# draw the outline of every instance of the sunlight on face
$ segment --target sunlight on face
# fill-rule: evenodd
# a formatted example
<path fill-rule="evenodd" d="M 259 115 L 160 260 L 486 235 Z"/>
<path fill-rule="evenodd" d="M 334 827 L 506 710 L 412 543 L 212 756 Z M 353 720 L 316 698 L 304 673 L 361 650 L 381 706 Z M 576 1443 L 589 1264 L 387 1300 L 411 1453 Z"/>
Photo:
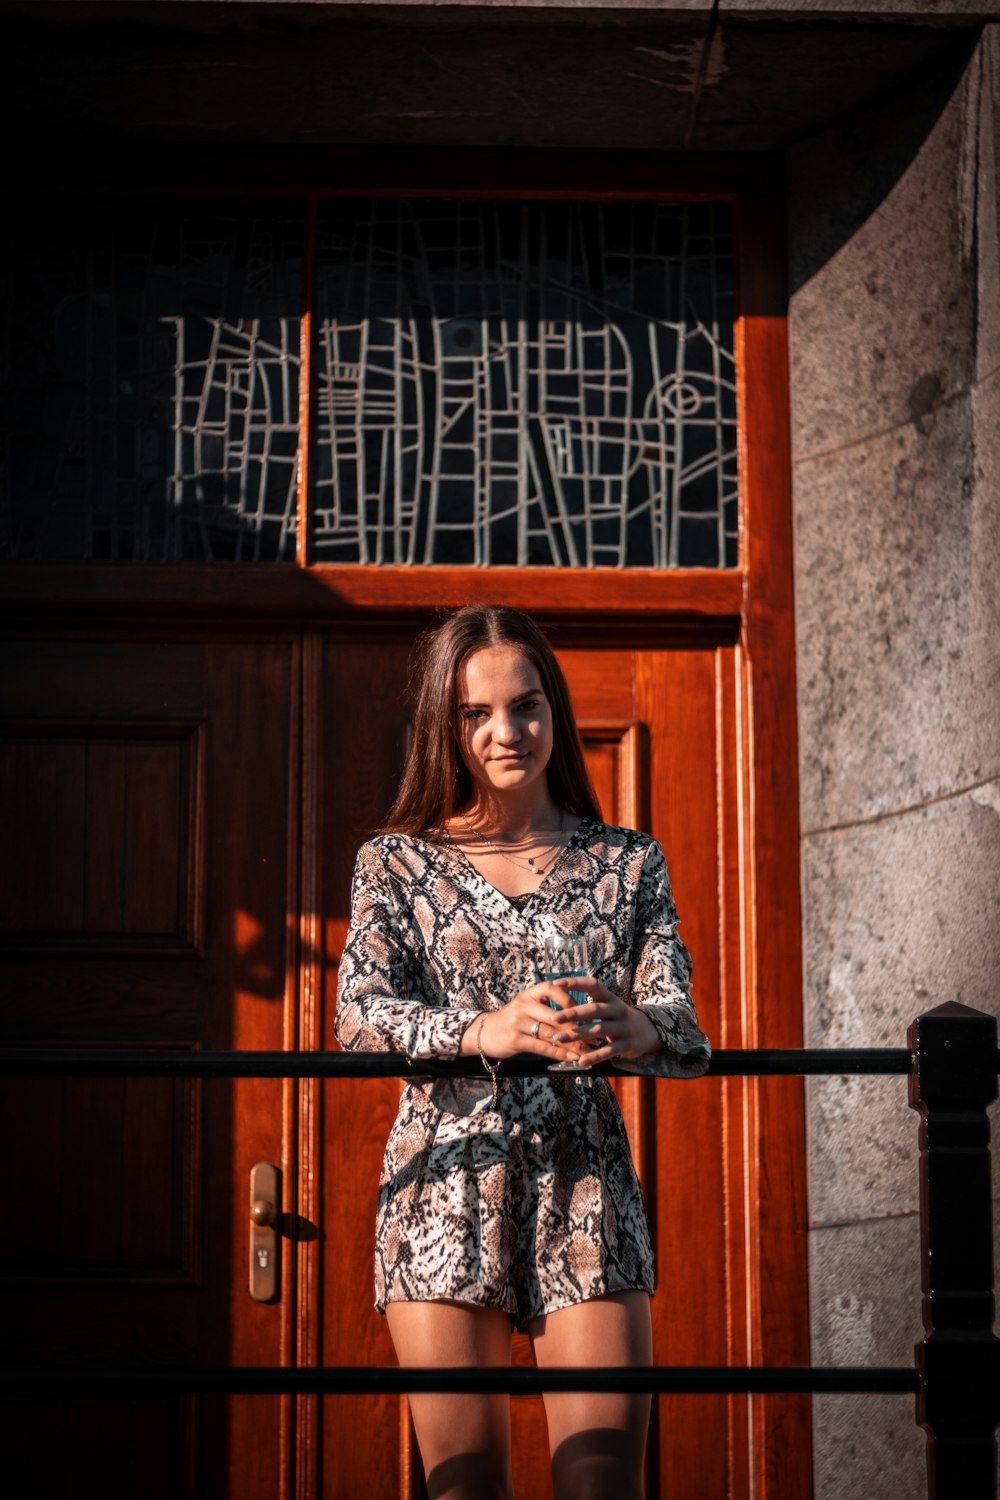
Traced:
<path fill-rule="evenodd" d="M 552 712 L 536 668 L 515 646 L 497 645 L 474 652 L 460 666 L 457 682 L 459 749 L 475 785 L 492 793 L 520 790 L 543 776 L 553 750 Z"/>

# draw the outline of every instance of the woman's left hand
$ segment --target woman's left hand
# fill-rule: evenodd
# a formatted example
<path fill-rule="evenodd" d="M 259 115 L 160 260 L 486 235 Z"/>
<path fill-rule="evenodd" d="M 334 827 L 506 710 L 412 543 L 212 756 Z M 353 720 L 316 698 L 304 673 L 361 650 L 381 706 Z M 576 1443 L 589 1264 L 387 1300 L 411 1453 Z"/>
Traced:
<path fill-rule="evenodd" d="M 662 1043 L 659 1033 L 641 1008 L 625 1003 L 599 981 L 589 976 L 572 978 L 571 985 L 573 991 L 586 992 L 591 998 L 587 1003 L 575 1005 L 571 1011 L 564 1013 L 566 1023 L 578 1027 L 581 1039 L 589 1045 L 586 1054 L 580 1061 L 590 1065 L 610 1061 L 615 1057 L 637 1057 L 661 1049 Z M 597 1022 L 599 1031 L 592 1025 Z"/>

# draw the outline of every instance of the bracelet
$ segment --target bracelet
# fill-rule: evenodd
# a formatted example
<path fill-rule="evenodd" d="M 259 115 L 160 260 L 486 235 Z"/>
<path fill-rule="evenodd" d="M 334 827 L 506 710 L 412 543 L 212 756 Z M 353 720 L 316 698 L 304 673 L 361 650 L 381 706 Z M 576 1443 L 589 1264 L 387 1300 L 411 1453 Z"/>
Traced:
<path fill-rule="evenodd" d="M 499 1086 L 499 1073 L 500 1060 L 492 1062 L 486 1057 L 483 1050 L 481 1037 L 482 1027 L 486 1018 L 484 1013 L 478 1022 L 476 1038 L 476 1043 L 481 1061 L 491 1080 L 492 1086 L 492 1108 L 496 1108 L 498 1104 Z"/>

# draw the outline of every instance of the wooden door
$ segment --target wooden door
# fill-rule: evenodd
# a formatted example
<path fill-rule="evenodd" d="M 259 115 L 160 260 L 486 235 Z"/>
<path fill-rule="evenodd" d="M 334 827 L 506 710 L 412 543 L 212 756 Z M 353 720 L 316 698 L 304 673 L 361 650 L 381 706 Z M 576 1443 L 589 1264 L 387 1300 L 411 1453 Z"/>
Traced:
<path fill-rule="evenodd" d="M 671 870 L 685 939 L 694 957 L 694 988 L 702 1024 L 717 1046 L 750 1045 L 744 1003 L 747 960 L 739 864 L 745 828 L 739 745 L 745 690 L 740 648 L 731 627 L 650 631 L 649 624 L 613 627 L 583 618 L 556 626 L 552 634 L 571 687 L 596 789 L 608 820 L 648 829 L 663 841 Z M 621 1081 L 618 1088 L 652 1219 L 658 1270 L 654 1310 L 655 1359 L 664 1364 L 739 1364 L 765 1360 L 768 1339 L 746 1309 L 757 1293 L 760 1261 L 751 1237 L 759 1219 L 754 1142 L 745 1125 L 754 1094 L 742 1079 L 685 1082 Z M 393 795 L 405 737 L 406 632 L 368 629 L 364 641 L 328 637 L 322 648 L 321 688 L 319 909 L 326 913 L 325 1045 L 334 1009 L 336 964 L 346 928 L 351 870 L 357 845 L 377 826 Z M 386 1324 L 372 1309 L 373 1226 L 380 1155 L 399 1099 L 395 1081 L 327 1084 L 322 1103 L 322 1318 L 316 1355 L 322 1363 L 394 1363 Z M 737 1496 L 752 1494 L 754 1425 L 783 1421 L 778 1409 L 753 1413 L 746 1397 L 661 1398 L 649 1450 L 648 1495 Z M 323 1494 L 418 1497 L 423 1493 L 419 1462 L 401 1402 L 337 1397 L 316 1411 Z M 551 1494 L 541 1399 L 515 1401 L 513 1419 L 516 1492 L 534 1498 Z M 531 1362 L 527 1340 L 517 1338 L 515 1360 Z M 766 1493 L 791 1497 L 796 1491 L 778 1486 Z M 347 1440 L 363 1430 L 364 1445 Z M 485 582 L 476 597 L 492 598 Z"/>
<path fill-rule="evenodd" d="M 226 258 L 206 231 L 211 275 L 193 255 L 194 302 L 179 274 L 169 302 L 262 347 L 280 374 L 275 485 L 261 489 L 254 443 L 225 450 L 251 506 L 204 549 L 184 550 L 184 514 L 203 523 L 195 469 L 166 466 L 142 535 L 174 537 L 176 550 L 132 547 L 140 485 L 115 472 L 123 504 L 97 516 L 100 546 L 81 551 L 76 529 L 46 551 L 0 569 L 11 664 L 2 714 L 5 1039 L 46 1043 L 251 1048 L 328 1046 L 353 854 L 390 804 L 403 749 L 405 661 L 412 636 L 440 610 L 479 597 L 523 606 L 549 625 L 576 694 L 598 791 L 609 818 L 650 828 L 668 849 L 706 1030 L 719 1045 L 798 1046 L 801 1034 L 787 381 L 781 222 L 771 163 L 627 153 L 403 153 L 395 149 L 324 157 L 322 184 L 296 153 L 198 162 L 214 190 L 279 194 L 283 210 L 234 208 L 236 226 L 276 221 L 273 235 L 235 234 L 281 272 L 270 300 L 256 271 L 208 295 Z M 412 464 L 429 387 L 421 273 L 405 329 L 379 270 L 384 327 L 374 388 L 362 391 L 357 340 L 371 323 L 331 268 L 331 200 L 410 193 L 445 199 L 654 201 L 665 194 L 732 205 L 737 313 L 726 422 L 739 425 L 739 514 L 736 518 L 736 440 L 726 452 L 722 538 L 710 566 L 700 550 L 612 565 L 606 549 L 552 550 L 503 551 L 470 549 L 454 515 L 432 567 L 407 499 L 396 545 L 358 547 L 376 477 Z M 3 1090 L 21 1235 L 5 1242 L 10 1299 L 2 1339 L 11 1357 L 149 1363 L 392 1363 L 384 1324 L 371 1310 L 371 1242 L 378 1160 L 397 1104 L 395 1084 L 27 1085 Z M 622 1089 L 653 1214 L 662 1286 L 655 1307 L 659 1361 L 807 1363 L 802 1092 L 796 1082 L 705 1081 Z M 405 1413 L 396 1402 L 344 1398 L 144 1404 L 11 1412 L 13 1441 L 36 1456 L 44 1494 L 67 1493 L 81 1467 L 101 1473 L 107 1493 L 258 1495 L 417 1496 L 421 1487 Z M 434 470 L 462 517 L 473 479 L 504 496 L 538 473 L 604 476 L 601 435 L 624 441 L 640 469 L 670 458 L 660 416 L 698 406 L 700 384 L 663 378 L 620 427 L 621 362 L 599 384 L 600 424 L 516 356 L 486 453 L 478 457 L 452 407 L 419 472 Z M 682 1398 L 661 1404 L 650 1457 L 650 1493 L 717 1493 L 733 1500 L 802 1500 L 811 1491 L 808 1402 Z M 122 335 L 100 369 L 89 358 L 120 283 L 61 281 L 44 262 L 33 282 L 23 344 L 41 351 L 20 410 L 47 506 L 50 455 L 74 424 L 30 425 L 64 375 L 63 305 L 100 309 L 74 345 L 81 388 L 101 387 L 115 420 L 173 432 L 176 394 L 213 375 L 242 394 L 246 361 L 237 347 L 232 376 L 197 358 L 136 402 L 128 380 L 162 364 L 137 355 L 126 296 Z M 260 1307 L 246 1295 L 247 1169 L 258 1158 L 284 1166 L 288 1239 L 280 1304 Z M 545 1495 L 539 1404 L 520 1403 L 516 1414 L 521 1493 Z M 569 359 L 564 323 L 580 324 L 579 377 L 595 355 L 588 310 L 540 318 L 553 370 Z M 121 184 L 185 188 L 185 163 L 145 153 Z M 488 352 L 463 303 L 445 318 L 448 361 Z M 94 494 L 115 466 L 108 426 L 90 436 Z M 75 526 L 79 455 L 71 442 L 57 499 Z M 522 432 L 520 469 L 508 453 L 513 428 L 552 397 L 554 422 Z M 215 556 L 283 559 L 261 567 L 211 565 Z M 292 467 L 287 450 L 297 411 L 308 428 Z M 261 551 L 260 494 L 269 522 L 282 547 Z M 468 249 L 464 228 L 441 261 L 453 271 Z M 146 336 L 159 348 L 159 301 L 148 299 Z M 12 489 L 36 506 L 30 463 Z M 364 408 L 363 443 L 337 425 Z M 302 328 L 298 389 L 291 377 L 295 327 Z M 526 212 L 523 248 L 541 243 Z M 258 340 L 257 317 L 279 320 Z M 702 447 L 686 451 L 695 478 Z"/>
<path fill-rule="evenodd" d="M 6 642 L 0 754 L 3 1039 L 24 1044 L 201 1049 L 282 1047 L 286 1040 L 286 1010 L 295 989 L 294 880 L 295 822 L 290 779 L 296 727 L 294 641 L 239 632 L 220 638 L 83 638 L 70 640 L 50 630 L 43 639 Z M 289 1357 L 289 1301 L 260 1305 L 248 1295 L 248 1173 L 258 1159 L 289 1169 L 286 1143 L 291 1097 L 282 1081 L 134 1080 L 9 1081 L 1 1092 L 11 1230 L 3 1240 L 3 1360 L 112 1367 L 279 1364 Z M 107 1497 L 268 1496 L 279 1493 L 282 1410 L 277 1398 L 9 1402 L 4 1411 L 6 1465 L 48 1500 L 97 1484 Z"/>
<path fill-rule="evenodd" d="M 391 805 L 404 745 L 407 644 L 437 610 L 476 599 L 519 605 L 547 624 L 572 686 L 598 793 L 608 818 L 648 828 L 665 846 L 695 972 L 695 994 L 704 1026 L 717 1047 L 801 1046 L 796 756 L 786 344 L 780 215 L 763 178 L 733 208 L 738 255 L 736 340 L 740 426 L 739 566 L 652 569 L 317 567 L 311 575 L 336 597 L 336 624 L 312 634 L 304 656 L 308 727 L 303 739 L 307 816 L 317 829 L 316 856 L 303 889 L 314 957 L 304 985 L 303 1033 L 328 1046 L 354 853 Z M 622 1086 L 623 1103 L 651 1210 L 658 1261 L 654 1358 L 664 1364 L 803 1364 L 809 1362 L 802 1092 L 799 1080 L 708 1080 Z M 309 1357 L 328 1363 L 392 1363 L 386 1327 L 371 1308 L 372 1238 L 379 1159 L 399 1098 L 395 1084 L 329 1084 L 303 1142 L 303 1181 L 311 1183 L 305 1215 L 324 1224 L 325 1239 L 315 1246 L 299 1318 L 312 1332 Z M 812 1492 L 809 1398 L 679 1397 L 659 1401 L 649 1454 L 648 1495 L 801 1500 Z M 398 1402 L 340 1399 L 304 1403 L 300 1425 L 315 1493 L 418 1497 L 422 1481 L 405 1411 Z M 535 1497 L 550 1492 L 540 1402 L 518 1401 L 514 1414 L 519 1493 Z"/>

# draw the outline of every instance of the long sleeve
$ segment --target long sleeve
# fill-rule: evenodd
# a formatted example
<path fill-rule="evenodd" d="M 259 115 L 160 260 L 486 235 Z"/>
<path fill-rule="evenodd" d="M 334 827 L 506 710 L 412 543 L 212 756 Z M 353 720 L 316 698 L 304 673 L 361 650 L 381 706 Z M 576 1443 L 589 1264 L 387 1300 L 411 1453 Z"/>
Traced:
<path fill-rule="evenodd" d="M 649 845 L 644 859 L 636 899 L 631 1000 L 642 1008 L 661 1038 L 664 1050 L 617 1062 L 624 1071 L 672 1077 L 695 1077 L 707 1071 L 711 1055 L 710 1044 L 699 1026 L 690 991 L 691 958 L 677 931 L 678 919 L 662 848 L 655 840 Z"/>
<path fill-rule="evenodd" d="M 429 996 L 418 942 L 407 942 L 407 927 L 401 907 L 399 882 L 391 880 L 377 844 L 368 842 L 359 851 L 352 886 L 350 925 L 340 967 L 334 1031 L 339 1043 L 348 1050 L 401 1052 L 413 1058 L 457 1058 L 464 1032 L 477 1017 L 478 1011 L 451 1008 L 445 993 Z"/>

